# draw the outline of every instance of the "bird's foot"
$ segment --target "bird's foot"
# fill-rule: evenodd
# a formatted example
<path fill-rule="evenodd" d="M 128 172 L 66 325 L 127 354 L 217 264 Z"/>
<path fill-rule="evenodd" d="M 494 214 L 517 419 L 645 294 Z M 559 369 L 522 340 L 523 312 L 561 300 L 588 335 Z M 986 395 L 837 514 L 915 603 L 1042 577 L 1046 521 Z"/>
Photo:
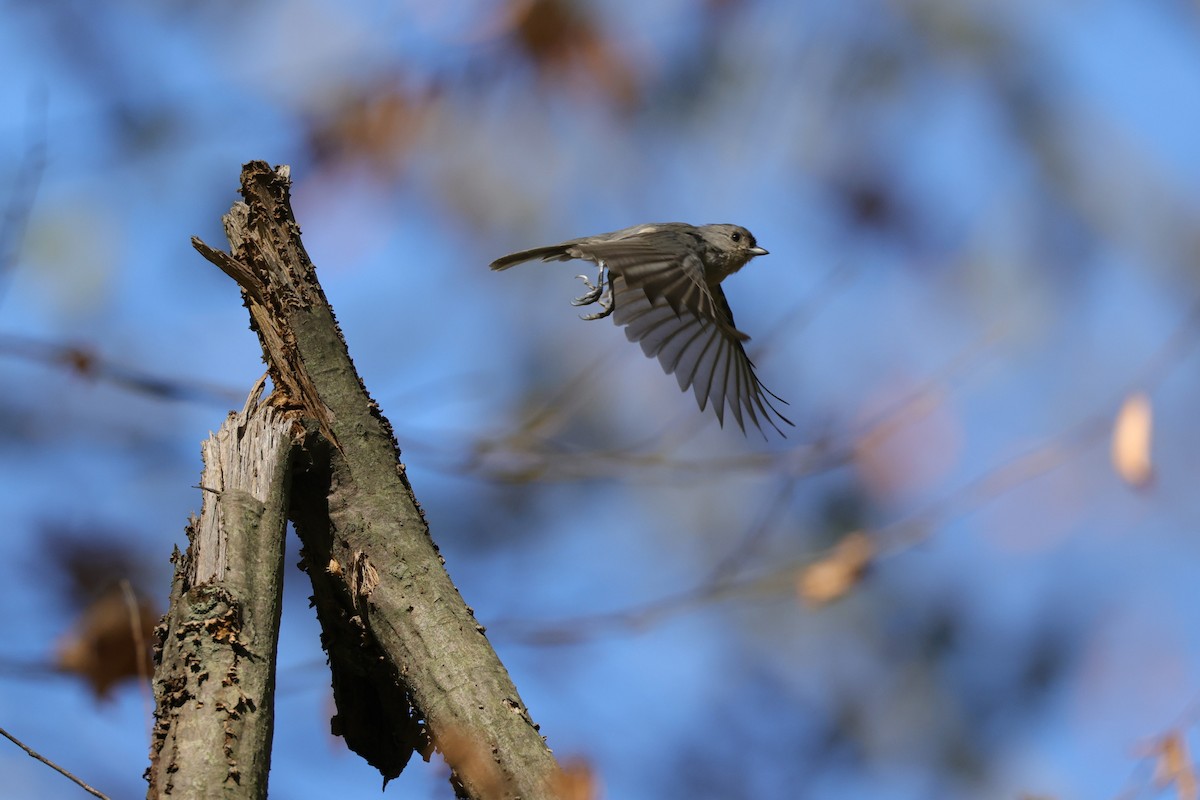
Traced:
<path fill-rule="evenodd" d="M 605 268 L 601 267 L 598 273 L 595 285 L 586 275 L 578 275 L 577 278 L 583 281 L 588 290 L 585 294 L 573 300 L 572 304 L 577 307 L 599 303 L 601 310 L 597 312 L 580 316 L 585 320 L 595 320 L 610 316 L 614 310 L 613 293 L 612 284 Z"/>
<path fill-rule="evenodd" d="M 614 311 L 614 304 L 613 291 L 611 282 L 603 282 L 603 293 L 592 302 L 596 302 L 600 305 L 601 310 L 592 314 L 580 315 L 583 320 L 593 320 L 602 319 L 611 315 Z"/>
<path fill-rule="evenodd" d="M 580 306 L 593 304 L 600 300 L 605 288 L 607 282 L 605 271 L 602 267 L 597 275 L 597 283 L 593 284 L 586 275 L 576 275 L 577 279 L 581 280 L 587 288 L 588 292 L 573 300 L 571 304 L 578 307 Z"/>

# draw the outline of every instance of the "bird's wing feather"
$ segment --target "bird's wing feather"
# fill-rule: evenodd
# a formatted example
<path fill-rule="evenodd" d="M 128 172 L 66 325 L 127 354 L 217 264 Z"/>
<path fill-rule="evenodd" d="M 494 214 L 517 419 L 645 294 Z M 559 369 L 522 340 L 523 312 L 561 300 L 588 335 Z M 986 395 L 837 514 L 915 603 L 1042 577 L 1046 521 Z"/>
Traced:
<path fill-rule="evenodd" d="M 642 290 L 652 304 L 663 298 L 677 315 L 686 310 L 703 318 L 720 320 L 719 310 L 707 282 L 703 261 L 694 249 L 694 243 L 677 231 L 664 230 L 646 232 L 642 230 L 634 238 L 599 241 L 583 240 L 567 243 L 566 252 L 577 258 L 604 265 L 612 275 L 623 276 L 628 287 Z"/>
<path fill-rule="evenodd" d="M 724 323 L 723 312 L 708 285 L 703 261 L 695 250 L 698 241 L 694 235 L 674 229 L 641 226 L 598 237 L 588 237 L 518 252 L 499 258 L 490 265 L 492 270 L 503 270 L 530 260 L 561 261 L 577 259 L 602 265 L 613 275 L 623 276 L 629 287 L 642 290 L 652 304 L 663 298 L 676 314 L 681 314 L 686 310 L 702 318 Z"/>
<path fill-rule="evenodd" d="M 772 400 L 783 402 L 760 382 L 742 344 L 745 336 L 734 328 L 728 304 L 719 286 L 712 289 L 714 305 L 723 311 L 720 319 L 707 318 L 684 310 L 678 313 L 664 297 L 652 301 L 643 290 L 631 287 L 622 275 L 612 277 L 615 306 L 613 317 L 615 324 L 625 327 L 628 340 L 638 342 L 647 356 L 657 358 L 666 373 L 675 375 L 681 390 L 691 388 L 702 411 L 711 403 L 719 421 L 723 425 L 726 407 L 744 432 L 747 422 L 762 430 L 764 422 L 783 434 L 777 421 L 792 425 L 776 408 Z"/>

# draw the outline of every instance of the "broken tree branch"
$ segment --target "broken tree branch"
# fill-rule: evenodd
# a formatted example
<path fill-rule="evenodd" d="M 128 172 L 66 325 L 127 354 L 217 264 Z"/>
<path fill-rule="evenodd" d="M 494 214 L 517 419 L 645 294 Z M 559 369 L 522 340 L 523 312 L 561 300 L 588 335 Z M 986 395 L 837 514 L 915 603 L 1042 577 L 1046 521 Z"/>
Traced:
<path fill-rule="evenodd" d="M 415 749 L 427 758 L 434 747 L 444 753 L 458 795 L 471 798 L 553 798 L 557 766 L 498 657 L 448 576 L 405 473 L 392 429 L 362 384 L 305 250 L 290 206 L 288 169 L 251 161 L 242 170 L 242 197 L 224 219 L 232 253 L 224 255 L 194 238 L 196 249 L 239 283 L 275 387 L 271 405 L 290 410 L 302 423 L 305 434 L 291 489 L 291 516 L 304 545 L 304 565 L 312 581 L 323 644 L 329 654 L 337 709 L 333 729 L 388 779 L 398 775 Z"/>

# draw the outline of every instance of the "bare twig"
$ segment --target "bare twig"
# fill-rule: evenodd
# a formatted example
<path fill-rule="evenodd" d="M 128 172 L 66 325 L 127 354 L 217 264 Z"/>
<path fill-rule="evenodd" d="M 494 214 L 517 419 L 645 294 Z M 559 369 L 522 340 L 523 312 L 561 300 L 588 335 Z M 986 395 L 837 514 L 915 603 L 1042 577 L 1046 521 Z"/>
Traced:
<path fill-rule="evenodd" d="M 110 800 L 108 796 L 92 787 L 65 769 L 43 756 L 26 745 L 4 729 L 0 727 L 0 734 L 25 751 L 28 755 L 41 762 L 58 772 L 92 795 L 103 800 Z"/>
<path fill-rule="evenodd" d="M 17 174 L 11 183 L 12 193 L 4 213 L 0 220 L 0 297 L 2 297 L 18 258 L 35 202 L 37 191 L 45 168 L 46 158 L 46 97 L 44 88 L 31 92 L 28 100 L 29 120 L 29 140 L 24 158 Z"/>
<path fill-rule="evenodd" d="M 631 607 L 545 623 L 530 624 L 515 620 L 492 621 L 490 630 L 529 645 L 572 644 L 588 640 L 604 632 L 637 631 L 662 618 L 730 597 L 761 593 L 772 587 L 792 587 L 791 578 L 806 566 L 828 556 L 833 549 L 804 554 L 760 573 L 735 575 L 743 560 L 743 550 L 756 546 L 782 507 L 793 481 L 782 485 L 759 519 L 740 539 L 741 546 L 716 566 L 707 581 L 694 588 Z M 1016 456 L 995 465 L 918 512 L 879 527 L 870 532 L 878 541 L 880 555 L 897 555 L 922 542 L 950 522 L 978 510 L 1015 488 L 1056 470 L 1107 439 L 1115 412 L 1112 402 L 1096 410 L 1065 431 Z M 1130 389 L 1155 389 L 1200 343 L 1200 298 L 1144 366 L 1129 382 Z M 919 389 L 867 423 L 866 433 L 891 430 L 923 403 L 928 389 Z M 978 348 L 972 348 L 943 371 L 950 375 L 977 361 Z"/>
<path fill-rule="evenodd" d="M 80 345 L 49 342 L 10 333 L 0 334 L 0 355 L 6 355 L 67 370 L 88 379 L 101 380 L 132 392 L 164 400 L 183 401 L 218 405 L 225 407 L 240 400 L 243 393 L 227 387 L 191 380 L 154 375 L 148 372 L 124 365 L 98 355 L 94 349 Z"/>
<path fill-rule="evenodd" d="M 143 631 L 141 606 L 131 581 L 125 577 L 118 582 L 128 613 L 132 640 L 136 656 L 135 661 L 138 680 L 143 700 L 146 719 L 150 719 L 153 713 L 151 683 L 152 676 L 148 673 L 147 654 L 147 643 Z"/>

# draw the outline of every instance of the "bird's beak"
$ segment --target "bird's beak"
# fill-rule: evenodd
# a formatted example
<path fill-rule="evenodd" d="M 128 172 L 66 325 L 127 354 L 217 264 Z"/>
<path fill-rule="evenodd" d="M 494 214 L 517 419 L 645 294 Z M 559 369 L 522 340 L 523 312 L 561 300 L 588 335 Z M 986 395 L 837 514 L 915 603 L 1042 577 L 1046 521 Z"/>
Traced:
<path fill-rule="evenodd" d="M 755 246 L 757 247 L 750 248 L 747 252 L 752 256 L 759 256 L 768 255 L 769 251 L 761 247 Z"/>

